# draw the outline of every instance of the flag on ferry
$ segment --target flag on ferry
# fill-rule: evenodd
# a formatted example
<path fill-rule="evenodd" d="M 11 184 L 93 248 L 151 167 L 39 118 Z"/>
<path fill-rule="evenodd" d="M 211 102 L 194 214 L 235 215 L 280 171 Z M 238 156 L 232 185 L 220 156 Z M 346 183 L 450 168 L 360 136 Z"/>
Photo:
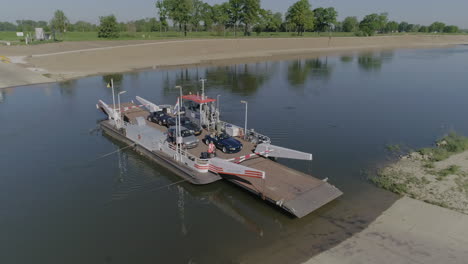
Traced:
<path fill-rule="evenodd" d="M 178 113 L 180 109 L 179 100 L 179 98 L 178 98 L 173 110 L 173 113 L 174 115 Z"/>

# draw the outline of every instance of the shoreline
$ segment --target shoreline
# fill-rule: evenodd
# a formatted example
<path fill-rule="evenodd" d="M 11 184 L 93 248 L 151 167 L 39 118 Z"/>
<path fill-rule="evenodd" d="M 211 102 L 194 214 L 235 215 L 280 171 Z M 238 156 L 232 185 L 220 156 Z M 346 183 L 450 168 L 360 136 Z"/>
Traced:
<path fill-rule="evenodd" d="M 343 241 L 338 245 L 311 258 L 303 264 L 372 263 L 459 263 L 464 263 L 468 253 L 468 138 L 452 133 L 436 142 L 434 147 L 422 149 L 403 156 L 382 168 L 372 180 L 377 186 L 403 196 L 362 231 Z M 399 146 L 392 146 L 397 155 L 401 151 Z"/>
<path fill-rule="evenodd" d="M 0 88 L 43 83 L 64 81 L 91 76 L 149 70 L 155 70 L 207 66 L 224 66 L 234 64 L 312 58 L 324 56 L 332 56 L 400 49 L 424 49 L 437 48 L 468 44 L 468 36 L 460 35 L 447 36 L 429 35 L 419 36 L 408 35 L 404 36 L 354 37 L 287 38 L 231 39 L 211 39 L 146 41 L 72 42 L 47 44 L 27 47 L 0 47 L 0 55 L 12 58 L 12 63 L 0 63 L 0 72 L 10 71 L 0 77 Z"/>
<path fill-rule="evenodd" d="M 458 264 L 465 263 L 468 255 L 468 215 L 462 214 L 455 211 L 433 205 L 407 197 L 402 197 L 393 204 L 390 208 L 385 211 L 372 223 L 362 231 L 345 240 L 338 245 L 311 258 L 302 264 L 335 264 L 372 263 L 388 264 L 401 263 L 424 263 L 431 264 L 448 263 Z"/>
<path fill-rule="evenodd" d="M 370 178 L 377 186 L 392 192 L 445 208 L 450 209 L 468 215 L 468 138 L 455 133 L 451 133 L 435 143 L 434 147 L 419 150 L 400 157 L 398 160 L 386 166 L 382 169 L 378 171 L 376 176 Z"/>

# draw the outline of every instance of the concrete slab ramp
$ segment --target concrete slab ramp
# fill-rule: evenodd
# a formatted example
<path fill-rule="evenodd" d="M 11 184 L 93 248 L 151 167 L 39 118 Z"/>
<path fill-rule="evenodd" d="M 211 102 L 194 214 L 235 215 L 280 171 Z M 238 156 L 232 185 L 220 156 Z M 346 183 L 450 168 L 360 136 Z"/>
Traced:
<path fill-rule="evenodd" d="M 308 214 L 314 211 L 339 197 L 343 194 L 341 191 L 329 183 L 323 182 L 324 183 L 302 194 L 297 196 L 293 200 L 285 201 L 282 205 L 282 207 L 289 212 L 299 218 L 303 217 Z"/>

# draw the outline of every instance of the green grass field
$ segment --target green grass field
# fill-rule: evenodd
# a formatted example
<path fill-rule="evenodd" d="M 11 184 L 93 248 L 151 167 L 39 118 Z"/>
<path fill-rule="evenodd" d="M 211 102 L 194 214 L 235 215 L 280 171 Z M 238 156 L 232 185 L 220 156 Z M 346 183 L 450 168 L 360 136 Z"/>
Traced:
<path fill-rule="evenodd" d="M 170 31 L 172 32 L 139 32 L 133 33 L 125 32 L 121 32 L 120 37 L 112 40 L 153 40 L 164 39 L 185 38 L 183 32 Z M 97 32 L 68 32 L 57 38 L 64 41 L 105 41 L 110 39 L 97 38 Z M 201 38 L 235 38 L 234 33 L 229 31 L 225 34 L 222 32 L 189 32 L 186 38 L 192 39 Z M 260 35 L 254 32 L 248 37 L 243 36 L 243 32 L 238 32 L 237 38 L 251 38 L 284 37 L 298 37 L 297 34 L 289 32 L 262 32 Z M 0 40 L 6 41 L 10 41 L 14 43 L 25 43 L 20 41 L 20 38 L 16 36 L 15 32 L 0 32 Z M 327 37 L 329 33 L 323 33 L 319 34 L 314 32 L 305 32 L 303 37 Z M 354 33 L 339 32 L 332 33 L 332 37 L 348 37 L 355 36 Z M 409 33 L 412 35 L 426 35 L 429 33 Z M 408 33 L 396 33 L 394 34 L 387 34 L 390 35 L 403 35 Z M 43 43 L 45 42 L 37 42 L 37 44 Z M 465 35 L 468 33 L 459 33 Z M 450 36 L 455 34 L 446 34 Z"/>
<path fill-rule="evenodd" d="M 134 33 L 124 32 L 120 32 L 120 37 L 114 40 L 147 40 L 179 38 L 184 38 L 183 32 L 169 31 L 171 32 L 138 32 Z M 108 39 L 97 38 L 97 32 L 68 32 L 57 38 L 64 41 L 85 41 L 108 40 Z M 235 38 L 234 32 L 226 32 L 225 36 L 224 32 L 189 32 L 186 38 Z M 249 37 L 245 37 L 242 32 L 238 32 L 237 37 L 240 38 L 274 37 L 297 37 L 296 33 L 280 32 L 263 32 L 258 35 L 254 33 Z M 20 37 L 16 37 L 16 32 L 0 32 L 0 40 L 11 41 L 19 41 Z M 337 33 L 333 33 L 333 36 L 353 36 L 353 33 L 344 33 L 341 32 Z M 318 37 L 318 33 L 306 32 L 303 37 Z M 328 33 L 323 33 L 319 36 L 328 36 Z"/>

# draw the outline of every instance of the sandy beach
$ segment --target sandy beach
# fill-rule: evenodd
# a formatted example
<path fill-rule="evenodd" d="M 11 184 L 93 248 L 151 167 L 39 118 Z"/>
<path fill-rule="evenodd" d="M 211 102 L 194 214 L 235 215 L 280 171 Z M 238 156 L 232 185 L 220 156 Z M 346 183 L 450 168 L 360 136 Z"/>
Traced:
<path fill-rule="evenodd" d="M 208 39 L 152 41 L 102 41 L 68 42 L 30 46 L 0 46 L 0 55 L 8 57 L 12 63 L 2 65 L 2 71 L 15 64 L 28 69 L 27 71 L 16 69 L 9 71 L 14 73 L 4 77 L 0 82 L 0 87 L 6 87 L 52 81 L 58 81 L 98 74 L 124 72 L 148 68 L 154 68 L 195 65 L 211 65 L 241 63 L 260 61 L 310 57 L 314 57 L 331 54 L 339 54 L 359 52 L 370 52 L 374 50 L 406 48 L 432 48 L 450 45 L 468 44 L 468 36 L 461 35 L 447 36 L 427 35 L 408 35 L 406 36 L 384 36 L 365 38 L 360 37 L 312 38 Z"/>

